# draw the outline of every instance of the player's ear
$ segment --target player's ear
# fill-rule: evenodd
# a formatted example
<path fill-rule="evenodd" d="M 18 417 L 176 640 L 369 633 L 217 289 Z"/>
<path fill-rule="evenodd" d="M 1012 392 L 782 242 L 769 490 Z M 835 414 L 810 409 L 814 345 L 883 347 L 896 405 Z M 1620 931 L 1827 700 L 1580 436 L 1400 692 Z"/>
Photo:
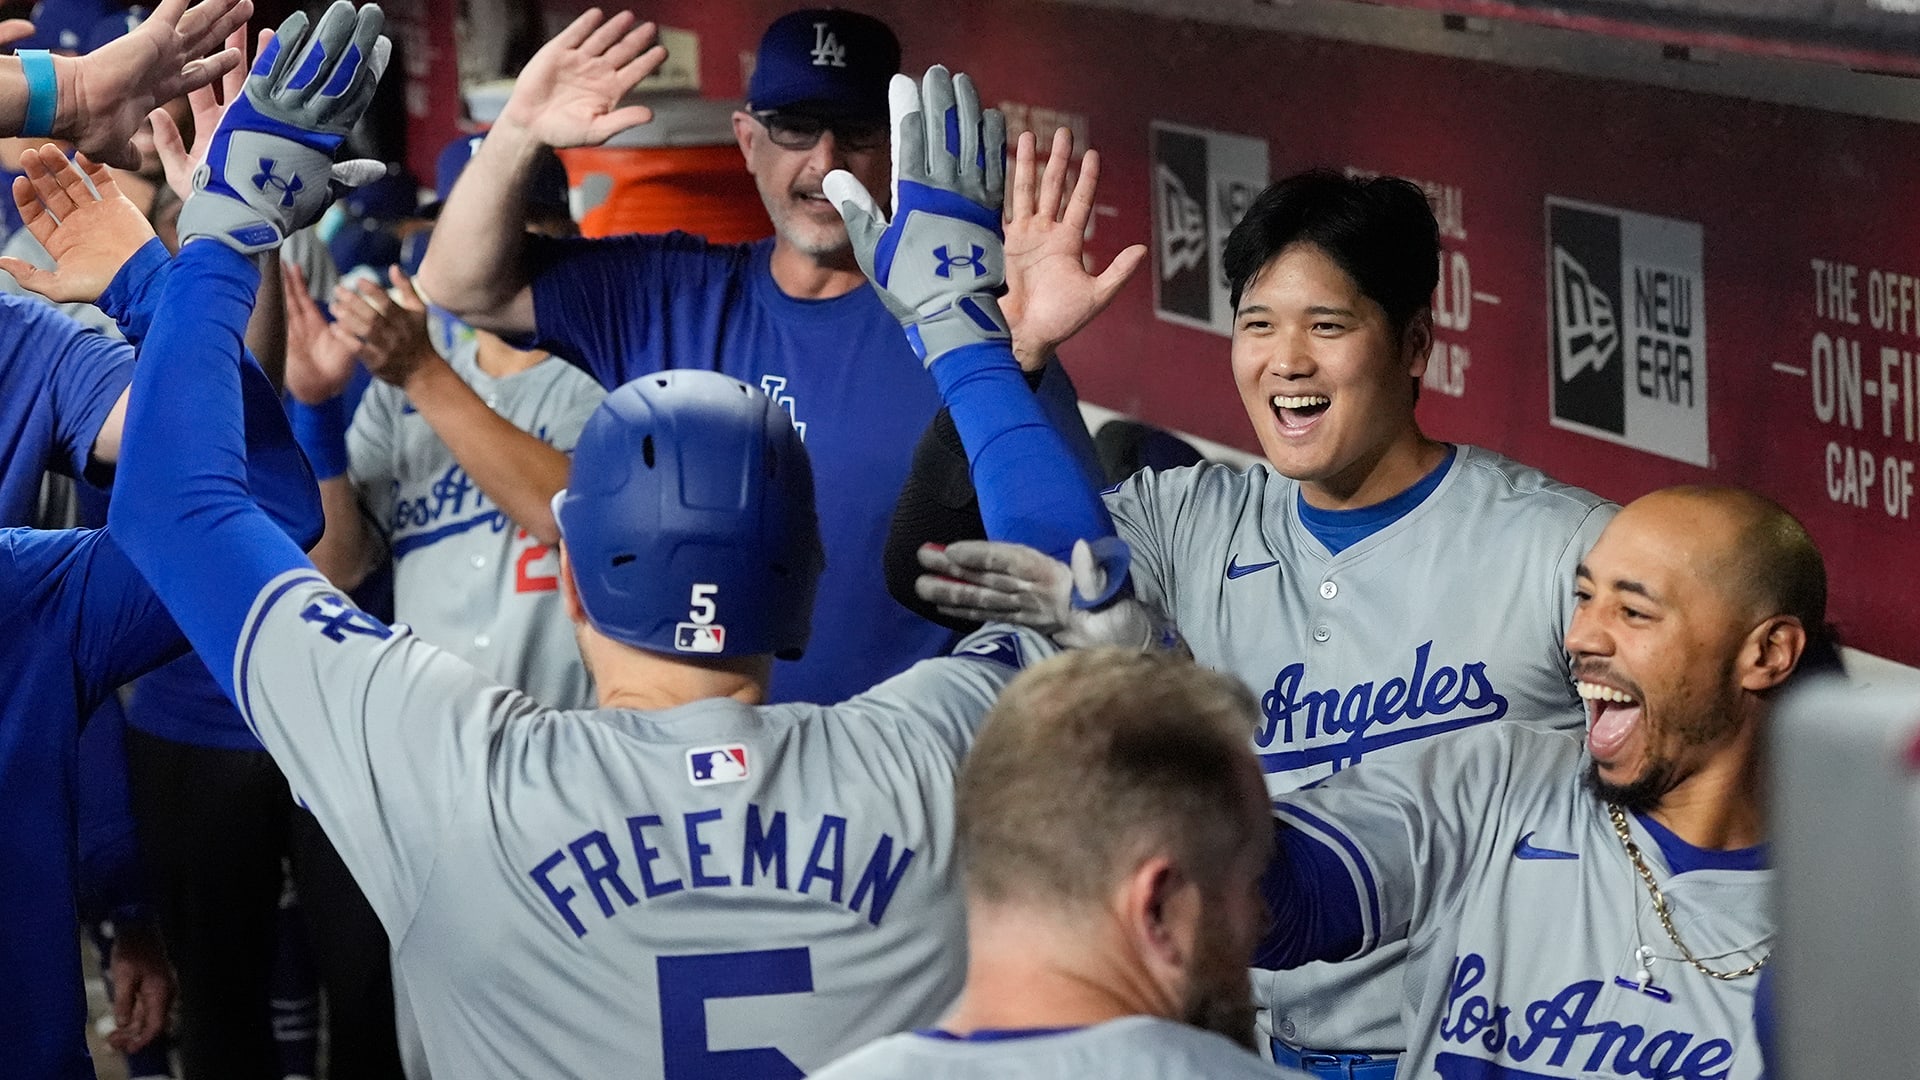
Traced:
<path fill-rule="evenodd" d="M 1401 336 L 1401 357 L 1413 379 L 1418 380 L 1423 378 L 1428 365 L 1434 342 L 1431 309 L 1423 306 L 1413 314 Z"/>
<path fill-rule="evenodd" d="M 731 116 L 733 132 L 740 150 L 744 158 L 751 162 L 750 149 L 752 141 L 757 133 L 758 123 L 750 114 L 736 109 Z"/>
<path fill-rule="evenodd" d="M 1757 693 L 1771 690 L 1783 684 L 1796 668 L 1805 649 L 1807 640 L 1805 628 L 1797 618 L 1787 615 L 1777 615 L 1767 619 L 1753 629 L 1743 643 L 1738 662 L 1738 674 L 1742 688 Z"/>
<path fill-rule="evenodd" d="M 1156 974 L 1171 976 L 1183 971 L 1189 958 L 1200 913 L 1198 889 L 1167 853 L 1157 853 L 1136 866 L 1126 886 L 1126 916 L 1144 963 Z"/>
<path fill-rule="evenodd" d="M 568 618 L 577 625 L 585 622 L 585 613 L 580 601 L 577 585 L 572 572 L 565 542 L 562 540 L 559 545 L 560 569 L 559 573 L 560 589 Z"/>

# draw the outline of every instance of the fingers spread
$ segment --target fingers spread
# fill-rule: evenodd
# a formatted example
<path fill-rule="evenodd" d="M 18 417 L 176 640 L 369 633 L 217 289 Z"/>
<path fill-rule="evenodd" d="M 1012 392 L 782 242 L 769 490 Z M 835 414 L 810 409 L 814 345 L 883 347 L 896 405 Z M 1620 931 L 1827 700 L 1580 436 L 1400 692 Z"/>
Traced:
<path fill-rule="evenodd" d="M 1058 220 L 1061 214 L 1065 183 L 1072 155 L 1072 136 L 1069 130 L 1063 127 L 1055 131 L 1050 153 L 1042 176 L 1038 198 L 1036 212 L 1049 221 Z"/>
<path fill-rule="evenodd" d="M 601 56 L 609 52 L 625 35 L 635 21 L 635 16 L 631 11 L 623 9 L 617 12 L 594 30 L 581 44 L 580 50 L 592 56 Z"/>
<path fill-rule="evenodd" d="M 1007 201 L 1007 216 L 1010 221 L 1019 221 L 1034 215 L 1037 190 L 1036 143 L 1034 133 L 1030 130 L 1020 132 L 1016 144 L 1013 178 Z"/>

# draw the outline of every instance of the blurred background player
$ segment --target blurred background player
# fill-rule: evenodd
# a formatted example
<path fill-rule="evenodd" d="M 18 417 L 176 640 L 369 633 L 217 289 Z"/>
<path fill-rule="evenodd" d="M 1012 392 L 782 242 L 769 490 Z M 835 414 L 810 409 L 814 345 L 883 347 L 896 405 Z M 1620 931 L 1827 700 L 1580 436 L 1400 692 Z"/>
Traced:
<path fill-rule="evenodd" d="M 906 473 L 913 440 L 940 404 L 936 392 L 855 260 L 844 225 L 820 187 L 829 170 L 850 168 L 872 191 L 885 191 L 888 165 L 887 80 L 899 67 L 899 46 L 891 30 L 873 18 L 845 10 L 808 10 L 782 16 L 762 37 L 744 111 L 734 114 L 734 133 L 773 223 L 775 236 L 754 244 L 716 245 L 682 233 L 573 242 L 526 238 L 521 195 L 540 148 L 593 145 L 651 116 L 643 106 L 617 107 L 623 95 L 662 61 L 652 28 L 622 11 L 605 20 L 589 11 L 541 49 L 518 77 L 512 96 L 442 212 L 440 234 L 459 240 L 430 247 L 420 273 L 423 291 L 468 322 L 520 342 L 534 342 L 583 367 L 610 388 L 647 372 L 670 368 L 719 369 L 765 391 L 789 411 L 814 461 L 828 563 L 816 611 L 822 629 L 802 662 L 777 664 L 771 700 L 839 701 L 943 649 L 951 633 L 886 601 L 880 563 L 888 515 Z M 1073 435 L 1090 478 L 1095 462 L 1064 373 L 1054 364 L 1041 380 L 1040 398 L 1059 429 Z"/>
<path fill-rule="evenodd" d="M 392 294 L 365 279 L 335 293 L 330 327 L 294 276 L 288 282 L 289 390 L 306 407 L 297 428 L 321 477 L 329 531 L 313 555 L 316 566 L 341 588 L 352 590 L 390 553 L 394 563 L 394 613 L 422 637 L 461 656 L 505 683 L 557 707 L 587 707 L 593 696 L 558 590 L 558 536 L 550 500 L 566 483 L 569 450 L 605 391 L 585 373 L 542 352 L 517 350 L 487 331 L 455 333 L 446 359 L 432 345 L 428 311 L 403 270 L 394 265 Z M 526 227 L 545 236 L 570 236 L 578 233 L 568 212 L 566 174 L 549 150 L 527 192 Z M 479 137 L 463 137 L 450 144 L 439 160 L 438 190 L 443 197 L 471 159 Z M 377 378 L 348 419 L 344 392 L 357 358 Z"/>
<path fill-rule="evenodd" d="M 1410 1050 L 1401 1068 L 1414 1076 L 1658 1076 L 1749 1080 L 1762 1074 L 1764 1033 L 1755 1019 L 1758 976 L 1772 955 L 1771 872 L 1766 867 L 1762 750 L 1775 698 L 1800 672 L 1833 669 L 1837 659 L 1824 621 L 1826 578 L 1821 556 L 1800 524 L 1769 499 L 1734 488 L 1676 488 L 1653 492 L 1622 509 L 1577 568 L 1575 613 L 1565 641 L 1589 719 L 1586 737 L 1505 721 L 1430 745 L 1411 761 L 1377 762 L 1277 800 L 1281 843 L 1266 886 L 1275 919 L 1262 964 L 1360 955 L 1396 939 L 1408 942 L 1403 989 Z"/>
<path fill-rule="evenodd" d="M 1266 793 L 1247 743 L 1258 712 L 1244 686 L 1172 654 L 1101 648 L 1051 658 L 1020 675 L 998 699 L 960 776 L 957 833 L 966 887 L 969 961 L 966 987 L 938 1025 L 880 1041 L 815 1074 L 825 1080 L 914 1077 L 929 1080 L 1000 1077 L 1280 1077 L 1251 1052 L 1254 1032 L 1247 964 L 1267 919 L 1258 884 L 1272 848 Z"/>

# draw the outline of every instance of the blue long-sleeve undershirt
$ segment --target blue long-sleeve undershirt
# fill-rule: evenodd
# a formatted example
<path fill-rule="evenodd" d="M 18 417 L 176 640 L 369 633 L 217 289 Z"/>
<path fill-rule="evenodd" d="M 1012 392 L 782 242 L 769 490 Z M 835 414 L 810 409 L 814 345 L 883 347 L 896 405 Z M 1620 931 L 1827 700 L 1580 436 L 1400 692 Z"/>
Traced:
<path fill-rule="evenodd" d="M 288 430 L 278 399 L 259 368 L 246 357 L 242 339 L 258 291 L 259 272 L 249 259 L 215 240 L 193 240 L 186 245 L 165 281 L 135 375 L 125 426 L 123 455 L 109 517 L 110 529 L 229 696 L 238 635 L 256 595 L 268 581 L 288 569 L 310 565 L 301 547 L 317 538 L 323 519 L 311 471 Z"/>
<path fill-rule="evenodd" d="M 1336 851 L 1311 836 L 1276 822 L 1274 850 L 1260 884 L 1270 915 L 1269 929 L 1258 949 L 1252 966 L 1267 969 L 1289 969 L 1314 960 L 1339 960 L 1354 956 L 1364 942 L 1361 901 L 1351 876 Z"/>
<path fill-rule="evenodd" d="M 1006 343 L 978 343 L 952 351 L 931 366 L 931 372 L 965 446 L 987 536 L 995 540 L 1025 544 L 1066 562 L 1077 539 L 1096 540 L 1114 535 L 1114 527 L 1102 499 L 1086 482 L 1066 441 L 1049 421 Z"/>

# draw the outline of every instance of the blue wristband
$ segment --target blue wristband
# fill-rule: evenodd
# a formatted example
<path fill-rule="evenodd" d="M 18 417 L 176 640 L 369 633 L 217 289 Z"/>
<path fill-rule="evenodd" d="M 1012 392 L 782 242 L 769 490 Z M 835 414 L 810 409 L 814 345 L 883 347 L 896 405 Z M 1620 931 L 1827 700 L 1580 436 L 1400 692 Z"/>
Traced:
<path fill-rule="evenodd" d="M 53 134 L 58 93 L 54 62 L 48 50 L 20 50 L 17 54 L 27 86 L 27 101 L 21 135 L 32 137 L 47 137 Z"/>

